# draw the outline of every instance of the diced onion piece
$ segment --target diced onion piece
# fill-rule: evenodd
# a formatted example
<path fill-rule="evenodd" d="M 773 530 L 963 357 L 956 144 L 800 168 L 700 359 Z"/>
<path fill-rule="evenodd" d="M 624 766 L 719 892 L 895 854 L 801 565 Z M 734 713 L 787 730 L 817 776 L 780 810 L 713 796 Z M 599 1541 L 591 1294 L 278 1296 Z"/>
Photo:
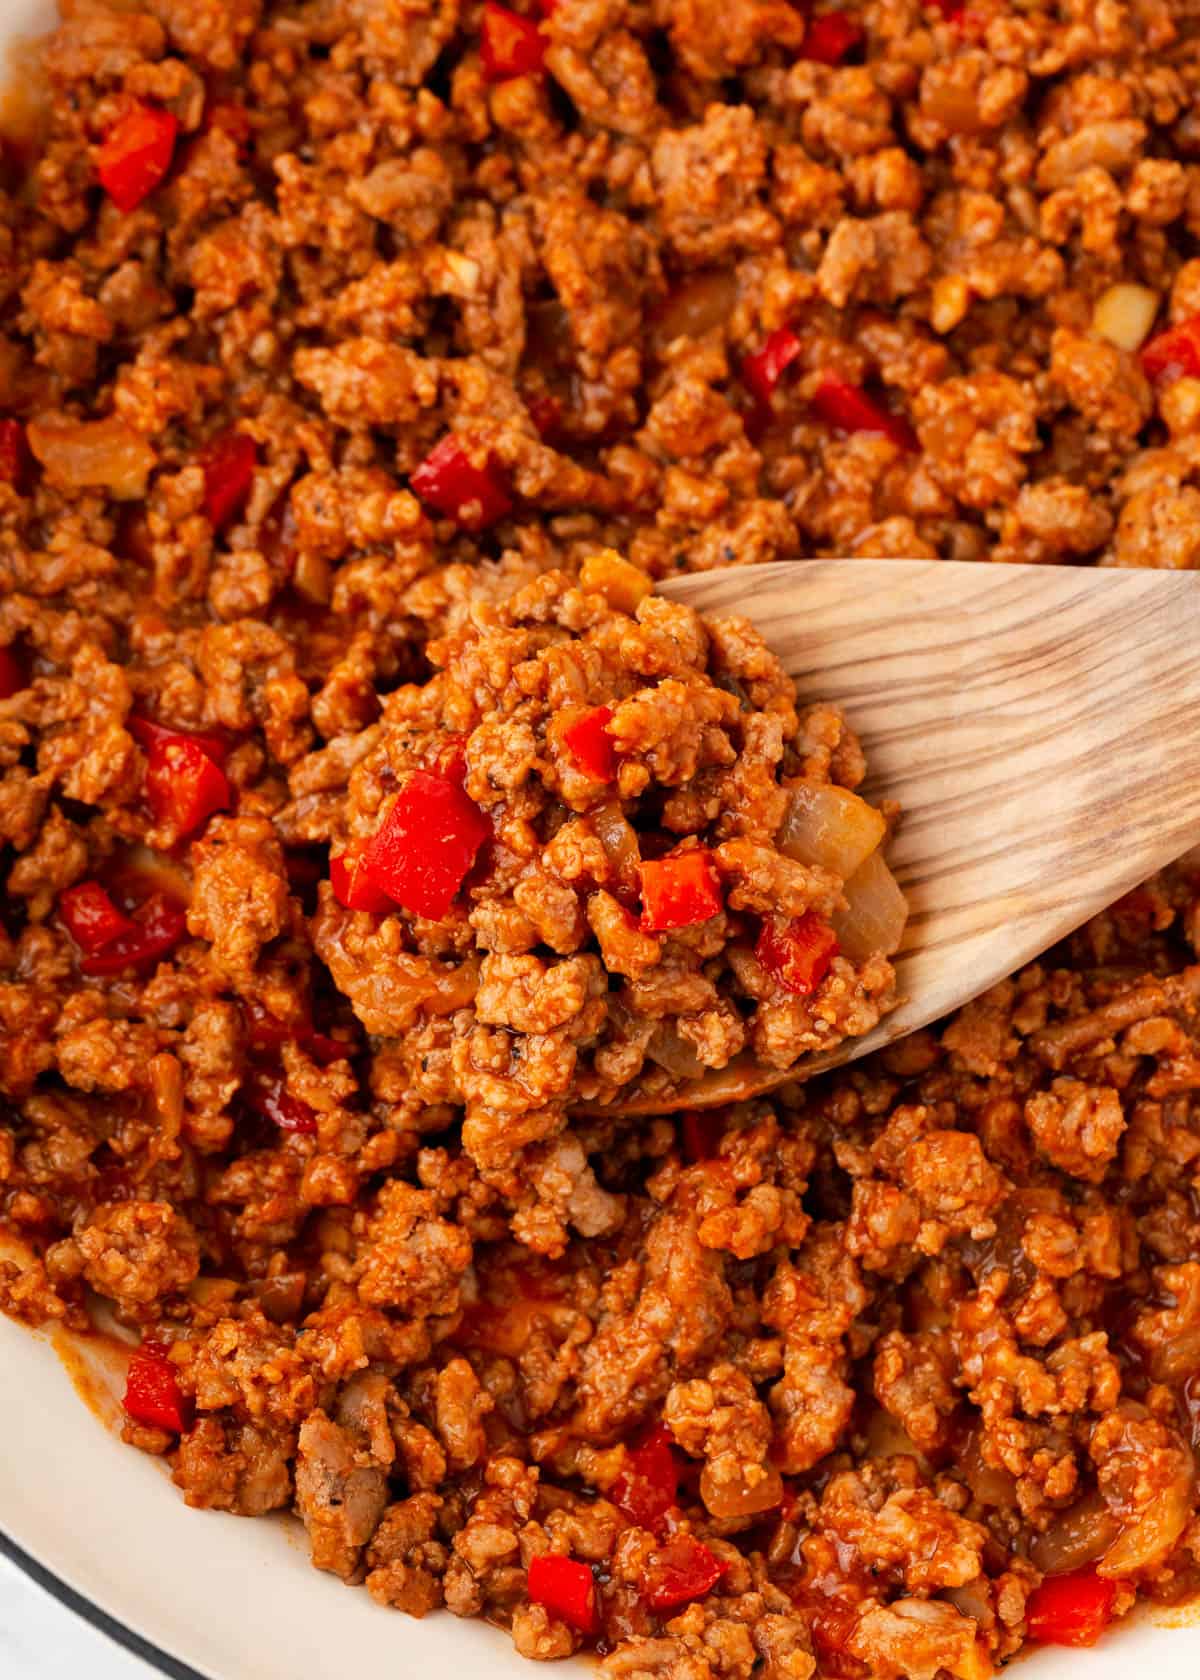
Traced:
<path fill-rule="evenodd" d="M 27 427 L 27 440 L 34 455 L 42 465 L 52 485 L 63 490 L 103 489 L 119 500 L 140 499 L 145 493 L 148 475 L 156 463 L 156 453 L 146 440 L 115 416 L 91 422 L 76 422 L 62 419 L 32 420 Z"/>
<path fill-rule="evenodd" d="M 735 270 L 701 270 L 687 279 L 674 289 L 653 318 L 656 331 L 665 343 L 679 336 L 698 337 L 726 322 L 737 300 L 737 276 Z"/>
<path fill-rule="evenodd" d="M 1065 1511 L 1061 1512 L 1046 1530 L 1034 1536 L 1030 1546 L 1031 1561 L 1044 1574 L 1053 1576 L 1075 1573 L 1100 1557 L 1114 1541 L 1121 1527 L 1097 1489 L 1093 1489 Z"/>
<path fill-rule="evenodd" d="M 789 789 L 789 804 L 777 838 L 779 851 L 805 865 L 820 865 L 848 880 L 881 844 L 886 826 L 883 814 L 855 794 L 833 784 L 803 781 Z"/>
<path fill-rule="evenodd" d="M 601 593 L 612 608 L 632 615 L 640 603 L 653 589 L 652 580 L 637 567 L 628 562 L 613 549 L 605 549 L 591 555 L 583 562 L 580 579 L 583 589 Z"/>
<path fill-rule="evenodd" d="M 1107 288 L 1098 299 L 1093 310 L 1092 326 L 1095 333 L 1116 347 L 1131 353 L 1140 349 L 1148 337 L 1158 311 L 1160 301 L 1157 293 L 1146 287 L 1130 283 L 1117 283 Z"/>
<path fill-rule="evenodd" d="M 1002 1467 L 988 1464 L 982 1456 L 982 1430 L 973 1426 L 961 1448 L 957 1460 L 963 1477 L 975 1498 L 983 1505 L 1006 1508 L 1016 1503 L 1017 1494 L 1014 1478 Z"/>
<path fill-rule="evenodd" d="M 646 1048 L 646 1055 L 674 1078 L 688 1080 L 697 1079 L 704 1073 L 705 1069 L 693 1047 L 682 1039 L 673 1029 L 661 1023 L 656 1029 Z"/>
<path fill-rule="evenodd" d="M 234 1299 L 238 1293 L 239 1285 L 235 1279 L 219 1277 L 198 1277 L 188 1286 L 187 1295 L 192 1302 L 203 1308 L 222 1305 Z"/>
<path fill-rule="evenodd" d="M 881 1406 L 877 1406 L 870 1413 L 863 1430 L 866 1446 L 864 1456 L 870 1459 L 892 1458 L 903 1455 L 922 1463 L 926 1462 L 922 1453 L 898 1419 Z"/>
<path fill-rule="evenodd" d="M 1181 1467 L 1180 1473 L 1159 1496 L 1151 1501 L 1137 1521 L 1126 1527 L 1104 1554 L 1097 1567 L 1099 1576 L 1110 1579 L 1119 1579 L 1150 1568 L 1162 1561 L 1177 1541 L 1190 1518 L 1193 1476 L 1190 1465 Z"/>
<path fill-rule="evenodd" d="M 592 823 L 604 849 L 612 873 L 610 883 L 618 897 L 636 894 L 639 888 L 638 868 L 641 860 L 638 836 L 625 817 L 620 802 L 613 801 L 595 808 L 590 814 Z"/>
<path fill-rule="evenodd" d="M 761 1476 L 755 1481 L 740 1477 L 731 1482 L 718 1482 L 714 1478 L 711 1466 L 707 1465 L 701 1474 L 699 1486 L 701 1499 L 712 1516 L 719 1521 L 738 1520 L 772 1510 L 780 1505 L 783 1495 L 783 1484 L 779 1470 L 771 1465 L 763 1466 Z"/>
<path fill-rule="evenodd" d="M 877 953 L 889 956 L 898 949 L 908 915 L 907 904 L 880 851 L 875 851 L 860 867 L 846 884 L 844 891 L 849 905 L 846 911 L 836 913 L 831 919 L 842 952 L 853 961 L 860 962 Z"/>

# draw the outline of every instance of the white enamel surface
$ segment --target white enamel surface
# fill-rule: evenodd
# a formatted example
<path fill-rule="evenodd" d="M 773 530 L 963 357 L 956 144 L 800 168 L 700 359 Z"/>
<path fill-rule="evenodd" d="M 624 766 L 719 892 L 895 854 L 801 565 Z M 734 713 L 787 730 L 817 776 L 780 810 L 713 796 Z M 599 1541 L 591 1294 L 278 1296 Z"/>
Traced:
<path fill-rule="evenodd" d="M 311 1569 L 299 1524 L 289 1519 L 248 1520 L 187 1509 L 162 1464 L 125 1446 L 81 1400 L 50 1342 L 2 1319 L 0 1326 L 0 1440 L 0 1529 L 71 1587 L 147 1640 L 215 1680 L 353 1680 L 354 1674 L 412 1675 L 455 1667 L 459 1676 L 530 1676 L 505 1635 L 478 1624 L 439 1615 L 421 1622 L 377 1607 L 367 1594 Z"/>
<path fill-rule="evenodd" d="M 418 1677 L 451 1674 L 458 1680 L 531 1680 L 535 1673 L 498 1631 L 439 1613 L 420 1622 L 376 1607 L 364 1590 L 350 1589 L 309 1567 L 300 1526 L 290 1521 L 249 1520 L 188 1510 L 160 1464 L 124 1446 L 81 1400 L 49 1341 L 0 1318 L 0 1530 L 62 1581 L 154 1645 L 213 1680 L 357 1680 L 358 1676 Z M 1043 1651 L 1021 1665 L 1022 1680 L 1128 1680 L 1130 1673 L 1153 1672 L 1159 1680 L 1193 1680 L 1200 1667 L 1200 1622 L 1169 1627 L 1144 1619 L 1086 1652 Z M 0 0 L 0 47 L 48 21 L 48 10 L 36 0 Z"/>
<path fill-rule="evenodd" d="M 0 1554 L 0 1671 L 7 1680 L 104 1680 L 156 1680 L 156 1670 L 68 1609 L 20 1568 Z"/>

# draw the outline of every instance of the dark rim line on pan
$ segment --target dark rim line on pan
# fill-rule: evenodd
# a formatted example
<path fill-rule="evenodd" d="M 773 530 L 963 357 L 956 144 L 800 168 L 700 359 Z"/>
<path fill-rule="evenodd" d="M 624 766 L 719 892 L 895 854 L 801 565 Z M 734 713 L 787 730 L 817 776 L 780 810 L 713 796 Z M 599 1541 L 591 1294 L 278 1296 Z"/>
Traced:
<path fill-rule="evenodd" d="M 0 1529 L 0 1554 L 8 1559 L 37 1585 L 60 1603 L 111 1640 L 156 1669 L 170 1680 L 211 1680 L 206 1675 L 158 1647 L 112 1616 L 91 1600 L 77 1591 L 39 1562 Z"/>

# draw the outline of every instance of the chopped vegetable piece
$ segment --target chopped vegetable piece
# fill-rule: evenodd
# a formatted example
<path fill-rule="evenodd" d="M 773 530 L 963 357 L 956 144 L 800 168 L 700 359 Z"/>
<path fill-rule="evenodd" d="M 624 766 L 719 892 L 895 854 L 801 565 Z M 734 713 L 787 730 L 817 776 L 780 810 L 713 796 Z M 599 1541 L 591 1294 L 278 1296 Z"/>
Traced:
<path fill-rule="evenodd" d="M 1094 1570 L 1084 1569 L 1071 1574 L 1045 1578 L 1029 1599 L 1026 1608 L 1027 1628 L 1030 1639 L 1045 1643 L 1073 1646 L 1093 1645 L 1112 1620 L 1118 1583 L 1100 1577 Z"/>
<path fill-rule="evenodd" d="M 90 879 L 67 889 L 58 896 L 58 910 L 63 923 L 74 942 L 86 956 L 94 955 L 118 939 L 135 931 L 135 924 L 115 904 L 99 882 Z"/>
<path fill-rule="evenodd" d="M 578 769 L 591 778 L 606 783 L 614 780 L 617 773 L 617 759 L 614 743 L 607 730 L 613 714 L 609 706 L 600 706 L 585 713 L 563 731 L 563 739 Z"/>
<path fill-rule="evenodd" d="M 473 464 L 455 434 L 447 434 L 411 474 L 410 484 L 413 491 L 428 507 L 453 519 L 467 530 L 481 530 L 491 525 L 511 511 L 512 501 L 498 471 L 491 462 L 481 469 Z"/>
<path fill-rule="evenodd" d="M 691 1164 L 713 1159 L 717 1156 L 724 1131 L 724 1122 L 719 1110 L 686 1111 L 680 1118 L 681 1139 L 684 1157 Z"/>
<path fill-rule="evenodd" d="M 139 1424 L 180 1434 L 190 1426 L 192 1413 L 191 1403 L 181 1392 L 175 1367 L 163 1351 L 157 1347 L 143 1346 L 133 1352 L 129 1361 L 123 1405 L 128 1416 Z"/>
<path fill-rule="evenodd" d="M 330 880 L 334 894 L 340 904 L 350 910 L 382 913 L 395 908 L 393 901 L 370 880 L 364 857 L 366 842 L 353 840 L 341 854 L 330 856 Z"/>
<path fill-rule="evenodd" d="M 612 549 L 605 549 L 588 556 L 583 563 L 580 576 L 581 587 L 602 594 L 610 606 L 618 611 L 634 614 L 641 601 L 653 591 L 653 582 L 645 573 Z"/>
<path fill-rule="evenodd" d="M 314 1135 L 318 1129 L 316 1112 L 306 1102 L 288 1093 L 282 1078 L 253 1077 L 243 1086 L 243 1095 L 249 1107 L 283 1131 L 303 1135 Z"/>
<path fill-rule="evenodd" d="M 786 813 L 775 838 L 779 850 L 802 864 L 822 866 L 847 880 L 880 844 L 887 828 L 883 814 L 851 791 L 834 784 L 801 779 L 791 785 Z"/>
<path fill-rule="evenodd" d="M 79 422 L 52 417 L 31 419 L 25 433 L 31 451 L 43 468 L 50 487 L 74 492 L 89 488 L 105 490 L 117 500 L 141 500 L 145 495 L 148 478 L 158 459 L 151 444 L 117 416 L 111 414 L 103 419 Z"/>
<path fill-rule="evenodd" d="M 216 811 L 230 807 L 232 796 L 230 784 L 223 771 L 196 741 L 180 734 L 169 741 L 157 740 L 149 749 L 146 782 L 146 796 L 156 823 L 171 828 L 180 839 L 196 832 Z"/>
<path fill-rule="evenodd" d="M 711 854 L 705 847 L 689 851 L 673 853 L 659 860 L 639 864 L 642 899 L 641 929 L 645 932 L 664 932 L 703 922 L 720 913 L 723 903 L 719 880 Z"/>
<path fill-rule="evenodd" d="M 1147 342 L 1140 353 L 1140 364 L 1147 377 L 1154 381 L 1175 380 L 1181 377 L 1200 377 L 1200 315 L 1196 315 L 1156 335 Z"/>
<path fill-rule="evenodd" d="M 531 1559 L 528 1571 L 528 1590 L 531 1601 L 542 1605 L 555 1616 L 581 1634 L 592 1635 L 598 1631 L 599 1621 L 595 1581 L 591 1569 L 585 1564 L 557 1554 L 542 1554 Z"/>
<path fill-rule="evenodd" d="M 761 405 L 767 405 L 783 373 L 801 355 L 802 347 L 800 339 L 790 327 L 782 327 L 771 333 L 760 350 L 746 357 L 741 364 L 741 375 L 745 384 Z"/>
<path fill-rule="evenodd" d="M 10 484 L 20 492 L 27 480 L 31 459 L 24 428 L 19 421 L 12 418 L 0 420 L 0 481 Z"/>
<path fill-rule="evenodd" d="M 832 924 L 841 951 L 853 962 L 863 962 L 876 952 L 888 957 L 898 949 L 908 916 L 907 903 L 880 850 L 876 850 L 860 866 L 843 886 L 848 909 L 834 913 Z"/>
<path fill-rule="evenodd" d="M 803 43 L 802 55 L 805 59 L 836 67 L 856 47 L 865 40 L 865 32 L 861 25 L 839 10 L 816 16 L 810 20 Z"/>
<path fill-rule="evenodd" d="M 541 73 L 547 43 L 537 24 L 493 0 L 485 0 L 482 19 L 481 58 L 485 79 L 494 82 L 520 75 Z"/>
<path fill-rule="evenodd" d="M 609 1489 L 611 1500 L 637 1526 L 656 1531 L 665 1515 L 677 1502 L 679 1470 L 669 1430 L 661 1423 L 650 1430 L 639 1445 L 628 1453 L 625 1466 Z"/>
<path fill-rule="evenodd" d="M 222 529 L 243 510 L 249 497 L 257 464 L 257 450 L 254 441 L 247 434 L 230 431 L 212 440 L 203 451 L 201 458 L 205 481 L 204 498 L 205 511 L 215 531 Z"/>
<path fill-rule="evenodd" d="M 280 1051 L 285 1044 L 297 1043 L 317 1062 L 323 1065 L 355 1054 L 355 1045 L 316 1031 L 308 1021 L 284 1021 L 265 1012 L 260 1005 L 251 1000 L 244 1005 L 247 1017 L 245 1042 L 252 1051 Z"/>
<path fill-rule="evenodd" d="M 1100 296 L 1093 307 L 1092 328 L 1095 333 L 1117 347 L 1131 353 L 1138 351 L 1146 341 L 1160 306 L 1159 294 L 1148 287 L 1127 283 L 1117 283 L 1107 288 Z"/>
<path fill-rule="evenodd" d="M 755 949 L 758 960 L 771 978 L 787 992 L 801 996 L 810 995 L 825 976 L 839 949 L 837 938 L 828 922 L 812 911 L 801 917 L 788 920 L 771 917 L 764 920 Z"/>
<path fill-rule="evenodd" d="M 351 1042 L 324 1034 L 312 1029 L 300 1042 L 313 1060 L 323 1066 L 337 1060 L 349 1058 L 356 1053 L 356 1046 Z"/>
<path fill-rule="evenodd" d="M 141 716 L 135 715 L 128 719 L 127 727 L 130 733 L 148 752 L 174 742 L 185 741 L 194 744 L 217 765 L 224 766 L 231 750 L 231 742 L 223 736 L 212 732 L 177 730 Z"/>
<path fill-rule="evenodd" d="M 19 657 L 11 647 L 2 647 L 0 651 L 0 700 L 8 699 L 27 686 L 25 677 Z"/>
<path fill-rule="evenodd" d="M 87 957 L 81 965 L 82 972 L 89 976 L 109 976 L 128 968 L 140 968 L 169 955 L 187 934 L 186 915 L 182 907 L 162 893 L 155 893 L 133 913 L 131 931 L 119 936 L 97 954 Z"/>
<path fill-rule="evenodd" d="M 700 1497 L 712 1516 L 722 1522 L 733 1520 L 740 1521 L 777 1508 L 783 1500 L 784 1492 L 781 1474 L 773 1464 L 762 1467 L 760 1475 L 753 1473 L 757 1467 L 747 1467 L 747 1472 L 730 1481 L 714 1474 L 711 1461 L 702 1470 L 699 1480 Z"/>
<path fill-rule="evenodd" d="M 434 920 L 444 919 L 480 847 L 491 835 L 491 822 L 453 779 L 419 770 L 410 777 L 365 853 L 367 875 L 376 888 L 410 912 Z"/>
<path fill-rule="evenodd" d="M 527 405 L 530 418 L 541 439 L 546 441 L 557 435 L 561 427 L 562 417 L 562 404 L 553 394 L 546 392 L 529 400 Z"/>
<path fill-rule="evenodd" d="M 916 435 L 906 418 L 894 414 L 878 403 L 863 390 L 832 374 L 825 374 L 813 398 L 812 406 L 817 415 L 829 425 L 851 433 L 863 431 L 885 435 L 901 450 L 912 451 L 918 447 Z"/>
<path fill-rule="evenodd" d="M 311 1029 L 306 1021 L 286 1021 L 269 1014 L 256 1002 L 249 1000 L 244 1006 L 246 1017 L 245 1039 L 247 1046 L 253 1050 L 279 1051 L 286 1043 L 304 1043 Z"/>
<path fill-rule="evenodd" d="M 641 1590 L 642 1599 L 651 1610 L 661 1613 L 701 1597 L 711 1590 L 726 1572 L 727 1568 L 708 1547 L 691 1535 L 682 1531 L 673 1535 L 657 1553 L 653 1554 L 646 1567 Z"/>
<path fill-rule="evenodd" d="M 162 182 L 170 167 L 179 125 L 174 115 L 158 106 L 137 102 L 108 131 L 99 149 L 98 170 L 100 182 L 117 209 L 123 213 L 131 212 Z"/>

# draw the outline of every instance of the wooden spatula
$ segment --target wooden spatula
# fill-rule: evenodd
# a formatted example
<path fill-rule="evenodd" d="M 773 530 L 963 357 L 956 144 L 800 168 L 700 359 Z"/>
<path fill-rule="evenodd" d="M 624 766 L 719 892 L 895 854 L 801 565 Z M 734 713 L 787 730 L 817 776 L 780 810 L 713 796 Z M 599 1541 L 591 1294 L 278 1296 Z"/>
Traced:
<path fill-rule="evenodd" d="M 1200 578 L 1185 573 L 897 560 L 779 562 L 686 576 L 665 584 L 661 592 L 711 614 L 745 616 L 757 626 L 797 682 L 801 699 L 840 702 L 866 746 L 870 773 L 865 796 L 898 798 L 905 814 L 887 859 L 910 903 L 910 918 L 896 963 L 900 1004 L 873 1032 L 781 1073 L 742 1057 L 668 1100 L 638 1099 L 616 1105 L 621 1112 L 646 1113 L 734 1101 L 863 1055 L 950 1012 L 1038 954 L 1200 839 Z"/>

